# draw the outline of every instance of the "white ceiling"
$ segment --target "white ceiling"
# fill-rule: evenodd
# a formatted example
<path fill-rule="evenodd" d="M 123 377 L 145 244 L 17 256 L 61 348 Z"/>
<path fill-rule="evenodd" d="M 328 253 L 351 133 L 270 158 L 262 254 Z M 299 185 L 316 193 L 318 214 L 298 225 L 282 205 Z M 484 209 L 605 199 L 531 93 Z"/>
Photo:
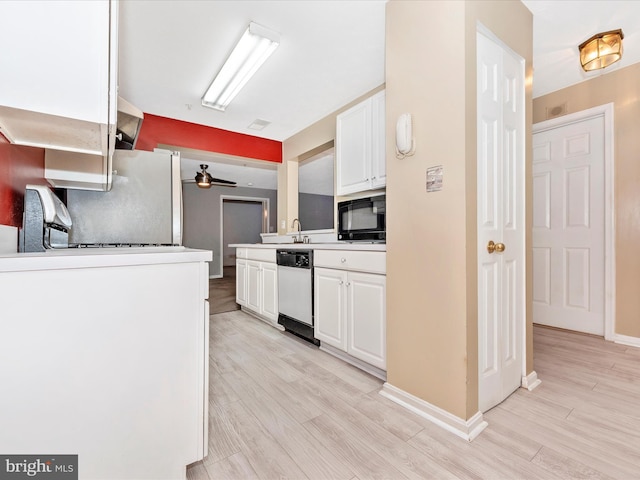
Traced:
<path fill-rule="evenodd" d="M 385 0 L 231 0 L 199 1 L 132 0 L 120 2 L 119 44 L 119 94 L 145 112 L 256 136 L 282 141 L 384 82 Z M 534 66 L 533 93 L 536 97 L 640 61 L 640 1 L 522 0 L 534 16 Z M 282 43 L 224 112 L 201 107 L 200 98 L 238 39 L 252 20 L 280 33 Z M 259 168 L 250 160 L 192 152 L 183 152 L 183 178 L 192 179 L 202 162 L 210 164 L 209 172 L 214 176 L 261 188 L 276 188 L 277 178 L 274 164 Z M 577 45 L 595 33 L 622 27 L 625 34 L 623 60 L 602 71 L 586 75 L 579 66 Z M 260 132 L 247 127 L 258 118 L 272 123 Z"/>
<path fill-rule="evenodd" d="M 145 112 L 158 115 L 276 140 L 283 141 L 370 90 L 384 83 L 385 0 L 302 1 L 298 0 L 268 1 L 192 1 L 141 0 L 120 2 L 119 41 L 119 94 Z M 280 45 L 224 112 L 200 106 L 202 95 L 251 21 L 280 33 Z M 258 118 L 272 123 L 260 132 L 247 127 Z"/>
<path fill-rule="evenodd" d="M 270 139 L 283 141 L 365 93 L 384 83 L 385 0 L 325 1 L 296 0 L 274 1 L 191 1 L 120 1 L 119 34 L 119 94 L 145 112 L 153 114 Z M 239 38 L 252 20 L 280 33 L 281 44 L 224 112 L 202 107 L 201 97 Z M 255 168 L 255 161 L 226 157 L 221 160 L 212 155 L 182 152 L 182 179 L 193 180 L 200 163 L 208 163 L 211 176 L 237 181 L 239 186 L 277 189 L 276 164 Z M 272 122 L 260 132 L 247 127 L 256 119 Z"/>

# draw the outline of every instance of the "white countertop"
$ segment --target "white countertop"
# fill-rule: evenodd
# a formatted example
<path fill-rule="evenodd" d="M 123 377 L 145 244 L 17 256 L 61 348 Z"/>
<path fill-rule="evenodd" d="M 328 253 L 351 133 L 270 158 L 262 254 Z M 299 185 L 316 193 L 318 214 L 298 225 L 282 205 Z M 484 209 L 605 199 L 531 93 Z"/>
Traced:
<path fill-rule="evenodd" d="M 212 260 L 212 251 L 192 249 L 181 246 L 174 247 L 133 247 L 97 248 L 79 248 L 52 250 L 30 253 L 17 253 L 0 255 L 0 273 L 7 272 L 98 267 L 179 263 L 199 262 Z"/>
<path fill-rule="evenodd" d="M 355 242 L 351 243 L 347 242 L 341 242 L 339 243 L 284 243 L 278 244 L 274 243 L 264 244 L 229 244 L 229 247 L 240 248 L 274 249 L 278 249 L 333 250 L 376 251 L 386 251 L 386 244 L 382 243 L 373 243 Z"/>

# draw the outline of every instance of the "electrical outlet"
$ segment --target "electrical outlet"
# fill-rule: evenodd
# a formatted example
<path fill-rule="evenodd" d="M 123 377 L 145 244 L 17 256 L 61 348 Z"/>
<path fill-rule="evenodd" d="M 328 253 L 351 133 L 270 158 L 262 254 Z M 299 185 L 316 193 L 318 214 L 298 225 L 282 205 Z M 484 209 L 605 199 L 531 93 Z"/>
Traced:
<path fill-rule="evenodd" d="M 286 220 L 282 220 L 281 223 L 281 228 L 285 229 L 286 227 Z"/>

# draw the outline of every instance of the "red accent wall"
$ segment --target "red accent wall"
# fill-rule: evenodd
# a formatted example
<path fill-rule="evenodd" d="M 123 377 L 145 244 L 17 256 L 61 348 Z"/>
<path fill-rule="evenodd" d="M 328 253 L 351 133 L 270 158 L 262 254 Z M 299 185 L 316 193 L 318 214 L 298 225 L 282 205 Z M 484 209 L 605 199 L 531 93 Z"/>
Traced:
<path fill-rule="evenodd" d="M 282 142 L 262 138 L 168 118 L 145 113 L 141 128 L 136 145 L 136 149 L 151 151 L 160 144 L 189 148 L 256 159 L 282 163 Z"/>
<path fill-rule="evenodd" d="M 48 184 L 44 178 L 44 149 L 13 145 L 8 142 L 4 136 L 0 134 L 0 224 L 22 227 L 23 200 L 25 187 L 28 184 Z"/>

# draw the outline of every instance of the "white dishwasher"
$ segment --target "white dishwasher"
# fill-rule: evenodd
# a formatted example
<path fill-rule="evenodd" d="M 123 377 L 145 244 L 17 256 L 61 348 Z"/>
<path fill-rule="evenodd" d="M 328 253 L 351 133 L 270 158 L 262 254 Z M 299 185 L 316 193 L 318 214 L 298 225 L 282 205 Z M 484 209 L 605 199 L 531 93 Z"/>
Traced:
<path fill-rule="evenodd" d="M 278 322 L 288 331 L 317 345 L 321 344 L 314 336 L 313 307 L 313 250 L 289 249 L 287 250 L 277 250 L 278 286 L 278 299 L 279 311 Z"/>

